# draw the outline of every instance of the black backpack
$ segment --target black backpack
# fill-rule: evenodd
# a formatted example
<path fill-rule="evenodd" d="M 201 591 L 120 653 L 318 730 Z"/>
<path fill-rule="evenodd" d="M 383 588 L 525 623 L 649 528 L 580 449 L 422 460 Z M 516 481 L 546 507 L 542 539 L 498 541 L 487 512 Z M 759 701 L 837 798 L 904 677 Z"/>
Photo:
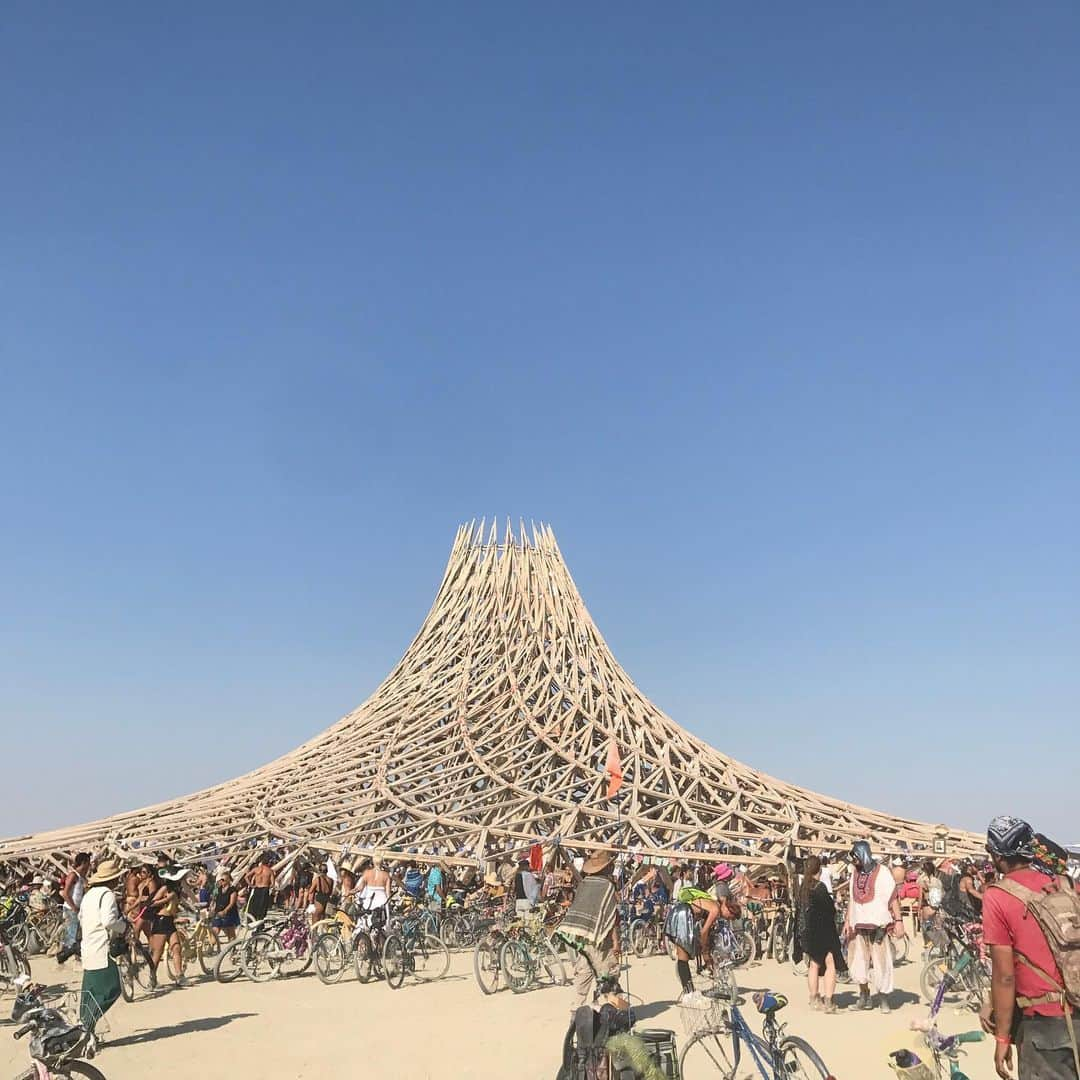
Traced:
<path fill-rule="evenodd" d="M 564 1040 L 563 1061 L 556 1080 L 600 1080 L 609 1076 L 607 1054 L 604 1046 L 610 1036 L 629 1029 L 627 1014 L 607 1004 L 598 1012 L 588 1005 L 578 1008 Z M 611 1075 L 610 1080 L 634 1080 L 633 1070 L 624 1070 L 617 1076 Z"/>

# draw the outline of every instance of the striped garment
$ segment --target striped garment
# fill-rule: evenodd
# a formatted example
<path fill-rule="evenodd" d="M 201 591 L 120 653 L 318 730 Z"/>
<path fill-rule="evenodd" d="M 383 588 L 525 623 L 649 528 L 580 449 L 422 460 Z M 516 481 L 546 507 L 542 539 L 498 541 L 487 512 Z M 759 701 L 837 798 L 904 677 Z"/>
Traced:
<path fill-rule="evenodd" d="M 583 879 L 578 887 L 573 901 L 559 926 L 560 932 L 578 938 L 586 943 L 598 946 L 605 942 L 615 925 L 617 910 L 617 892 L 611 881 L 603 877 L 591 876 Z"/>

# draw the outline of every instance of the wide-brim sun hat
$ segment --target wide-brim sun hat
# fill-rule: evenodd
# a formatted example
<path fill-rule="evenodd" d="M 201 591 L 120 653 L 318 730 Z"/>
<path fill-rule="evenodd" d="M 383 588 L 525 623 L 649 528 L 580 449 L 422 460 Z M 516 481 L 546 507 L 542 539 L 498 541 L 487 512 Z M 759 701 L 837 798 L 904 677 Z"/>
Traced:
<path fill-rule="evenodd" d="M 100 862 L 97 867 L 87 880 L 87 887 L 107 884 L 118 880 L 122 875 L 124 871 L 119 861 L 115 859 L 105 859 Z"/>
<path fill-rule="evenodd" d="M 713 876 L 716 881 L 724 881 L 728 880 L 734 876 L 734 871 L 730 864 L 724 863 L 719 863 L 713 867 Z"/>
<path fill-rule="evenodd" d="M 593 853 L 586 858 L 583 863 L 581 872 L 586 875 L 595 874 L 602 871 L 611 864 L 614 858 L 614 853 L 607 850 L 600 850 Z"/>

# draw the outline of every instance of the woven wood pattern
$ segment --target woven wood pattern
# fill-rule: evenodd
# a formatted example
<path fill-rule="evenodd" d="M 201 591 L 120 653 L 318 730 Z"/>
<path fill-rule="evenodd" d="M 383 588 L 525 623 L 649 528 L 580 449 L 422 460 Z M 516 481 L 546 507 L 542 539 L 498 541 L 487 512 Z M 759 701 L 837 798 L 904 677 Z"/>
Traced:
<path fill-rule="evenodd" d="M 108 848 L 122 855 L 159 848 L 189 859 L 209 850 L 253 852 L 274 839 L 292 851 L 398 850 L 463 862 L 559 837 L 564 847 L 584 851 L 618 842 L 645 852 L 706 858 L 721 849 L 748 863 L 783 861 L 795 847 L 810 850 L 846 848 L 857 838 L 870 838 L 878 852 L 932 849 L 935 826 L 860 808 L 768 776 L 734 761 L 681 728 L 642 694 L 615 659 L 586 609 L 548 526 L 498 533 L 481 522 L 459 528 L 443 580 L 430 612 L 402 659 L 366 702 L 305 745 L 254 772 L 193 795 L 73 828 L 10 839 L 0 844 L 0 859 L 59 860 L 74 850 Z M 604 798 L 604 758 L 613 738 L 621 753 L 625 778 L 618 808 Z M 949 852 L 979 850 L 978 837 L 952 831 Z"/>

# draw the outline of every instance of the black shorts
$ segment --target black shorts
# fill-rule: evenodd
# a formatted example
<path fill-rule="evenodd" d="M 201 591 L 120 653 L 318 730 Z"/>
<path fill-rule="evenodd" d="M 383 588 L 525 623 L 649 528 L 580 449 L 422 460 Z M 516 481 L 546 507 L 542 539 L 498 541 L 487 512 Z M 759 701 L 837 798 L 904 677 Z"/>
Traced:
<path fill-rule="evenodd" d="M 252 918 L 259 920 L 264 919 L 269 909 L 270 899 L 270 891 L 268 887 L 254 887 L 248 899 L 247 912 Z"/>
<path fill-rule="evenodd" d="M 170 936 L 177 931 L 174 916 L 158 914 L 154 916 L 151 929 L 151 934 L 155 936 Z"/>

